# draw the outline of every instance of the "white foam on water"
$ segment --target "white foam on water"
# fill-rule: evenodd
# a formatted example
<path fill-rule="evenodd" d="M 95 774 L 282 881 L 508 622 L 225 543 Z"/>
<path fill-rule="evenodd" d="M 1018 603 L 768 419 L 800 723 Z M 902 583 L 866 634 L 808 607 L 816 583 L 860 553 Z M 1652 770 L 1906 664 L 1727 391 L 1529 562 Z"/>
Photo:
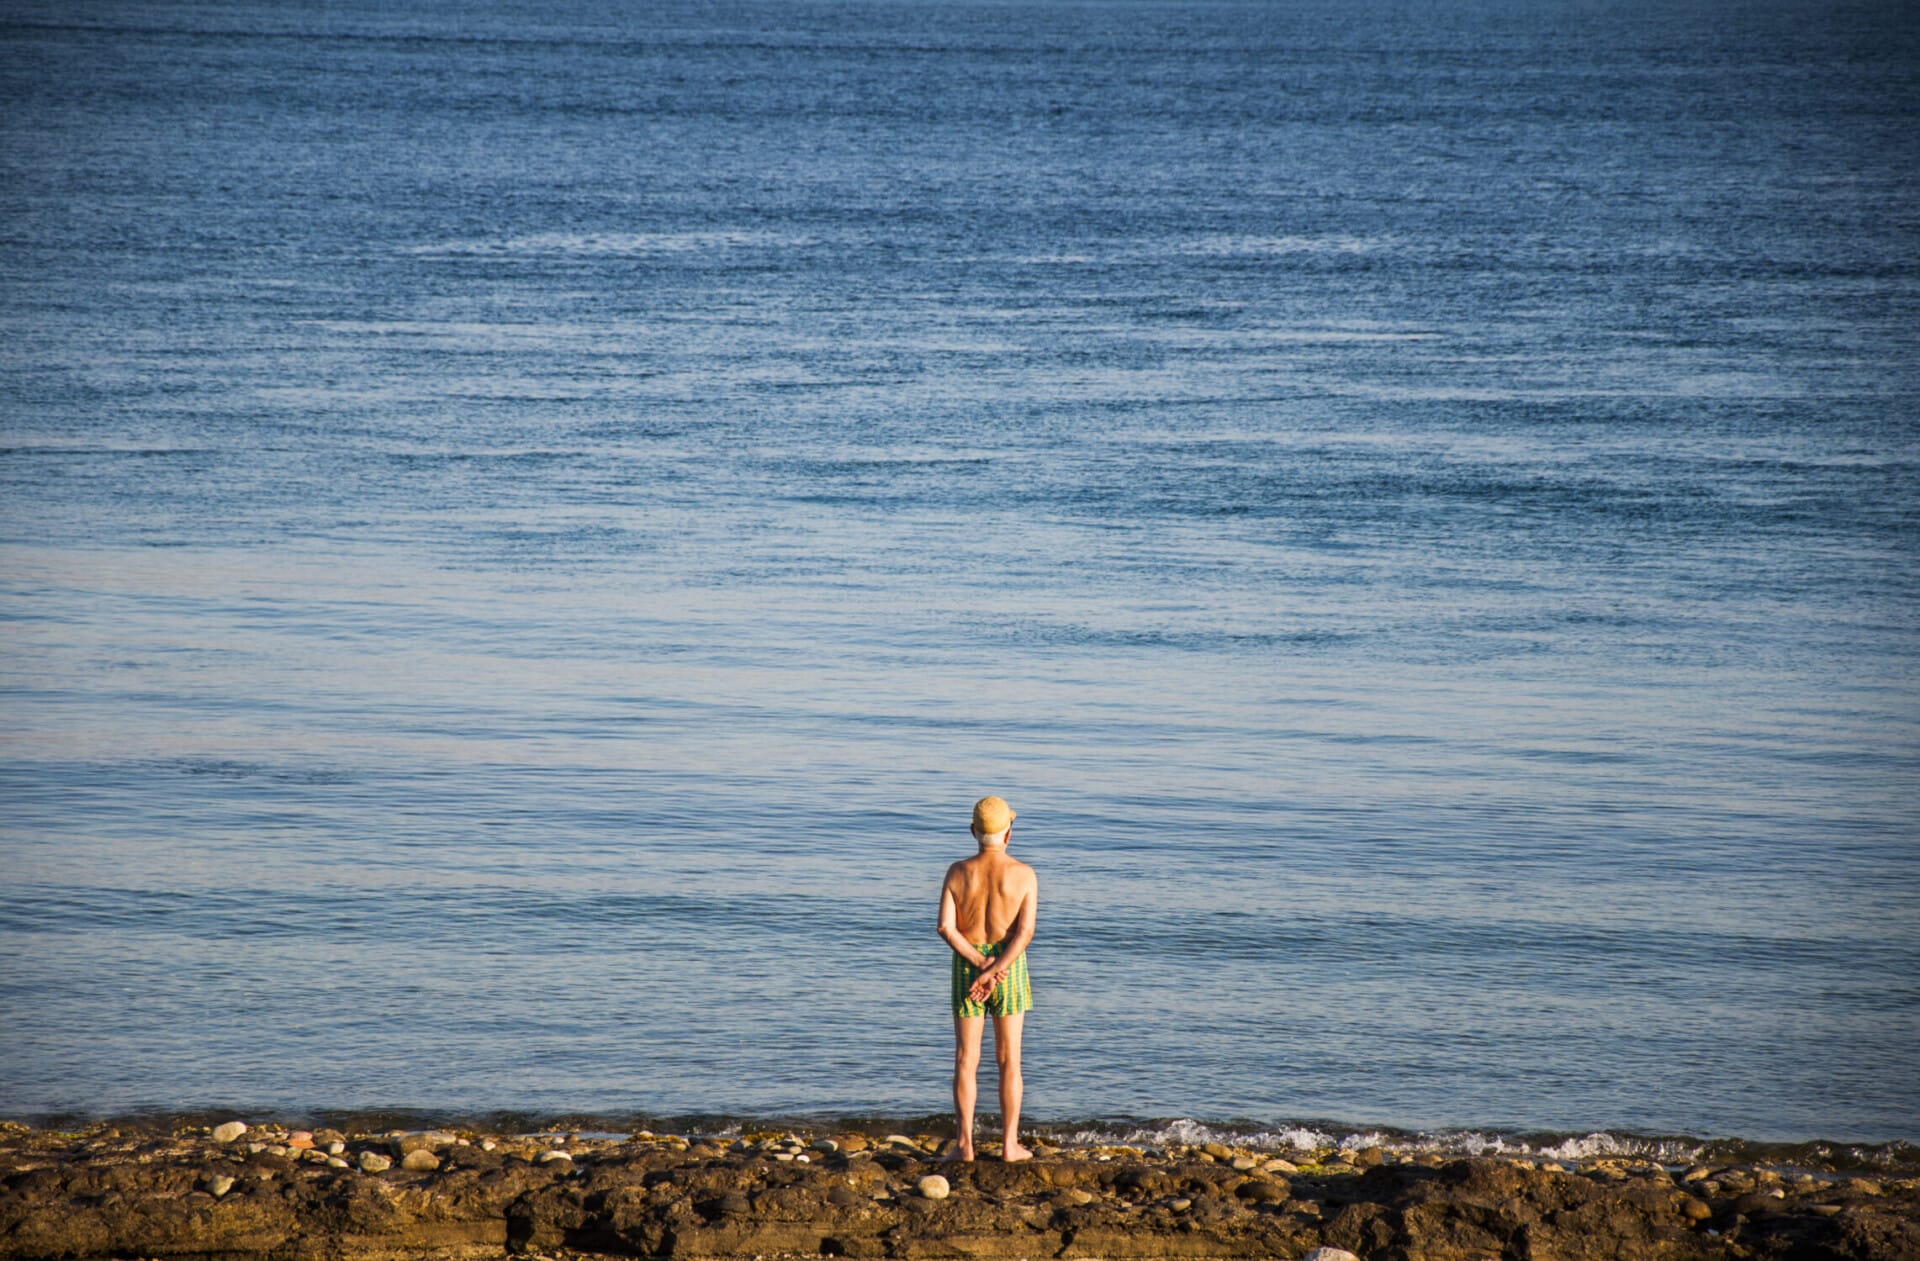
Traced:
<path fill-rule="evenodd" d="M 1244 1148 L 1283 1151 L 1326 1149 L 1350 1150 L 1377 1147 L 1401 1153 L 1429 1153 L 1447 1156 L 1498 1156 L 1572 1161 L 1608 1157 L 1648 1159 L 1670 1164 L 1692 1162 L 1705 1149 L 1702 1142 L 1678 1138 L 1651 1139 L 1603 1132 L 1530 1141 L 1520 1137 L 1480 1131 L 1401 1133 L 1376 1129 L 1328 1130 L 1306 1125 L 1286 1125 L 1253 1131 L 1209 1124 L 1189 1118 L 1180 1118 L 1163 1124 L 1137 1127 L 1122 1134 L 1087 1128 L 1062 1137 L 1067 1145 L 1196 1146 L 1217 1142 Z"/>

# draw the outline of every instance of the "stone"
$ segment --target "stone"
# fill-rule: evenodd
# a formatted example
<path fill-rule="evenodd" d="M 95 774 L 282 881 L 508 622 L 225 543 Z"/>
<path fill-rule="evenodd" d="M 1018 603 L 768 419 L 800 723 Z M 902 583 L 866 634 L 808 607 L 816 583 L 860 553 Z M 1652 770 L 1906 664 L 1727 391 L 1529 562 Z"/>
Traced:
<path fill-rule="evenodd" d="M 1231 1167 L 1237 1171 L 1244 1172 L 1256 1168 L 1257 1162 L 1249 1156 L 1235 1157 L 1231 1162 Z"/>
<path fill-rule="evenodd" d="M 811 1145 L 813 1150 L 827 1154 L 832 1154 L 839 1151 L 839 1144 L 831 1139 L 823 1138 L 814 1141 Z"/>
<path fill-rule="evenodd" d="M 346 1169 L 350 1167 L 348 1162 L 338 1156 L 328 1156 L 325 1161 L 326 1165 L 332 1168 L 342 1169 Z"/>
<path fill-rule="evenodd" d="M 248 1126 L 244 1123 L 236 1120 L 224 1123 L 214 1128 L 211 1134 L 214 1140 L 223 1144 L 232 1142 L 248 1132 Z"/>
<path fill-rule="evenodd" d="M 347 1149 L 344 1141 L 338 1140 L 327 1141 L 324 1151 L 331 1156 L 339 1156 Z"/>
<path fill-rule="evenodd" d="M 490 1139 L 483 1139 L 480 1144 L 481 1150 L 489 1152 L 494 1151 L 498 1146 L 497 1141 Z"/>
<path fill-rule="evenodd" d="M 391 1144 L 395 1154 L 403 1157 L 416 1150 L 424 1150 L 433 1151 L 443 1147 L 453 1146 L 457 1136 L 444 1131 L 421 1131 L 401 1133 L 392 1137 Z"/>
<path fill-rule="evenodd" d="M 539 1154 L 536 1162 L 543 1165 L 564 1163 L 570 1167 L 573 1162 L 573 1157 L 569 1152 L 559 1149 L 549 1149 Z"/>
<path fill-rule="evenodd" d="M 314 1135 L 309 1131 L 296 1131 L 290 1135 L 287 1144 L 291 1148 L 303 1150 L 315 1147 Z"/>
<path fill-rule="evenodd" d="M 947 1198 L 950 1193 L 950 1187 L 946 1178 L 937 1174 L 921 1177 L 915 1187 L 922 1197 L 931 1200 L 939 1200 Z"/>
<path fill-rule="evenodd" d="M 1689 1197 L 1680 1204 L 1682 1215 L 1692 1222 L 1700 1222 L 1712 1218 L 1712 1208 L 1703 1201 L 1693 1197 Z"/>
<path fill-rule="evenodd" d="M 1084 1189 L 1072 1188 L 1065 1191 L 1062 1198 L 1075 1206 L 1083 1206 L 1093 1203 L 1097 1197 Z"/>
<path fill-rule="evenodd" d="M 917 1150 L 917 1146 L 911 1138 L 900 1134 L 890 1134 L 883 1140 L 886 1144 L 899 1147 L 913 1148 Z"/>
<path fill-rule="evenodd" d="M 406 1170 L 417 1172 L 430 1172 L 439 1169 L 441 1162 L 439 1157 L 431 1150 L 424 1148 L 418 1148 L 405 1154 L 401 1162 L 401 1167 Z"/>
<path fill-rule="evenodd" d="M 1292 1162 L 1282 1158 L 1275 1158 L 1267 1161 L 1261 1167 L 1263 1171 L 1271 1173 L 1293 1174 L 1298 1172 L 1298 1167 Z"/>
<path fill-rule="evenodd" d="M 1192 1201 L 1190 1198 L 1182 1197 L 1172 1200 L 1169 1206 L 1174 1212 L 1187 1212 L 1192 1206 Z"/>
<path fill-rule="evenodd" d="M 1349 1251 L 1328 1246 L 1321 1246 L 1313 1249 L 1304 1255 L 1299 1261 L 1361 1261 L 1357 1255 Z"/>
<path fill-rule="evenodd" d="M 1380 1146 L 1369 1146 L 1356 1153 L 1351 1162 L 1358 1168 L 1370 1168 L 1379 1166 L 1385 1162 L 1385 1152 Z"/>
<path fill-rule="evenodd" d="M 1233 1158 L 1233 1151 L 1224 1145 L 1216 1142 L 1204 1144 L 1201 1150 L 1208 1156 L 1217 1161 L 1227 1161 Z"/>
<path fill-rule="evenodd" d="M 358 1166 L 364 1173 L 373 1174 L 383 1172 L 391 1168 L 392 1164 L 391 1158 L 383 1154 L 371 1151 L 363 1151 L 358 1158 Z"/>
<path fill-rule="evenodd" d="M 1690 1183 L 1704 1180 L 1711 1176 L 1711 1169 L 1704 1165 L 1695 1165 L 1688 1169 L 1682 1177 L 1682 1181 Z"/>
<path fill-rule="evenodd" d="M 1238 1198 L 1255 1203 L 1280 1203 L 1288 1200 L 1288 1189 L 1285 1184 L 1271 1181 L 1255 1180 L 1243 1184 L 1234 1191 Z"/>
<path fill-rule="evenodd" d="M 236 1181 L 234 1177 L 226 1174 L 217 1174 L 208 1178 L 206 1185 L 208 1191 L 217 1198 L 226 1195 L 232 1188 Z"/>

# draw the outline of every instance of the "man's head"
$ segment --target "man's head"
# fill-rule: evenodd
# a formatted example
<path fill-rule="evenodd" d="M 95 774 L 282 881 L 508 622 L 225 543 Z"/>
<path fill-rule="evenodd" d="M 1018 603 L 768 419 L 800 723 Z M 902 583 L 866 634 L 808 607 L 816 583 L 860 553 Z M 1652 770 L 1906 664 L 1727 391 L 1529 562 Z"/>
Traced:
<path fill-rule="evenodd" d="M 986 796 L 975 803 L 972 818 L 972 830 L 975 837 L 985 843 L 1004 844 L 1015 816 L 1014 810 L 999 796 Z"/>

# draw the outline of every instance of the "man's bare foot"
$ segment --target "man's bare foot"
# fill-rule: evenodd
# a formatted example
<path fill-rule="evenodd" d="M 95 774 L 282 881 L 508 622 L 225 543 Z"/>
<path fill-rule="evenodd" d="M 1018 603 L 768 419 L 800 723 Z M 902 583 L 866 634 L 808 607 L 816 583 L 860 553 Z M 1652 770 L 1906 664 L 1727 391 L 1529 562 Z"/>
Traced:
<path fill-rule="evenodd" d="M 1033 1151 L 1015 1141 L 1009 1140 L 1003 1143 L 1003 1162 L 1010 1163 L 1028 1160 L 1033 1157 Z"/>
<path fill-rule="evenodd" d="M 952 1163 L 970 1163 L 975 1161 L 975 1153 L 971 1144 L 955 1142 L 939 1159 L 939 1163 L 943 1164 Z"/>

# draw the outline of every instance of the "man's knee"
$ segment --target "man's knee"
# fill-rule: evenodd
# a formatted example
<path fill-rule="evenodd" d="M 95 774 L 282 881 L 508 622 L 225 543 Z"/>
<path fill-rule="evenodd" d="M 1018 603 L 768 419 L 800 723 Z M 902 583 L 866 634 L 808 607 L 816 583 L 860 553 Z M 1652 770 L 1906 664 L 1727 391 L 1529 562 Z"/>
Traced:
<path fill-rule="evenodd" d="M 1018 1072 L 1020 1065 L 1020 1054 L 1018 1048 L 1012 1048 L 996 1046 L 996 1062 L 1002 1072 Z"/>

